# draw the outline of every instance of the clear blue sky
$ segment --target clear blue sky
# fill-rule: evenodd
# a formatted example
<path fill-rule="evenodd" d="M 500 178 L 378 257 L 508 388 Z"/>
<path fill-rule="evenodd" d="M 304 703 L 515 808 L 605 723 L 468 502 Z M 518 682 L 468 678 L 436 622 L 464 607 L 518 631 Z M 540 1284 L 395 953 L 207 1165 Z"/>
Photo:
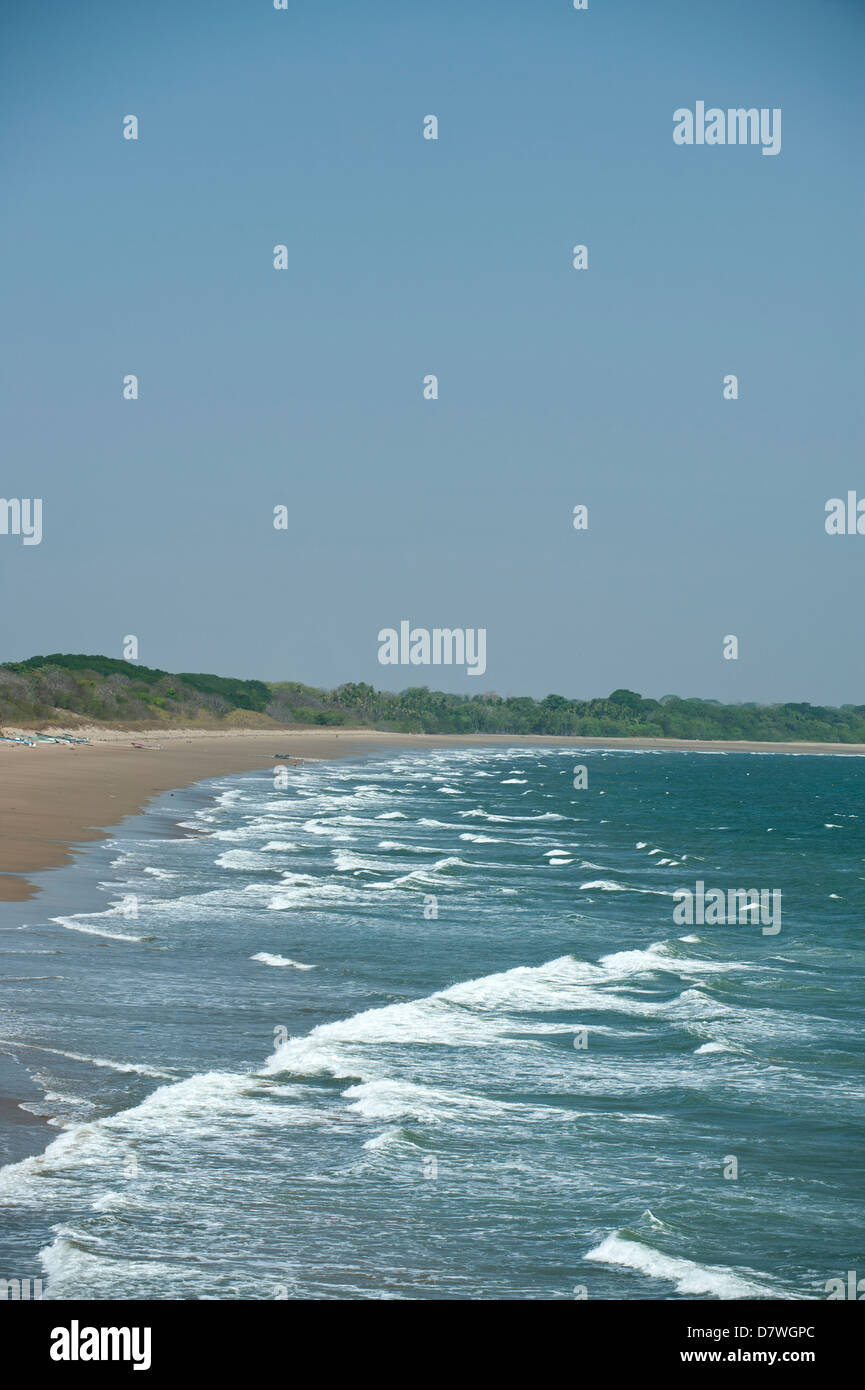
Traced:
<path fill-rule="evenodd" d="M 651 695 L 862 702 L 864 537 L 826 536 L 825 500 L 864 488 L 862 154 L 865 6 L 858 0 L 595 0 L 581 13 L 567 0 L 293 0 L 279 13 L 269 0 L 9 1 L 2 7 L 2 259 L 4 302 L 2 496 L 44 498 L 44 541 L 37 547 L 0 535 L 0 659 L 64 650 L 120 654 L 123 635 L 137 634 L 146 665 L 330 685 L 345 681 L 586 697 L 626 686 Z M 487 628 L 487 675 L 378 665 L 376 633 L 406 618 L 416 625 Z M 696 104 L 782 108 L 782 153 L 769 159 L 752 147 L 680 148 L 672 143 L 673 110 Z M 124 374 L 140 376 L 140 400 L 121 400 Z M 589 271 L 571 269 L 573 244 L 589 245 Z M 590 530 L 572 530 L 572 507 L 590 506 Z M 739 375 L 740 400 L 722 400 L 724 374 Z M 739 636 L 739 662 L 722 660 L 722 638 Z M 140 140 L 122 140 L 121 119 L 139 116 Z M 289 505 L 289 531 L 273 530 L 272 507 Z M 439 375 L 440 400 L 422 399 L 425 374 Z M 274 244 L 289 246 L 290 269 L 272 269 Z M 439 118 L 439 141 L 422 140 L 423 116 Z"/>

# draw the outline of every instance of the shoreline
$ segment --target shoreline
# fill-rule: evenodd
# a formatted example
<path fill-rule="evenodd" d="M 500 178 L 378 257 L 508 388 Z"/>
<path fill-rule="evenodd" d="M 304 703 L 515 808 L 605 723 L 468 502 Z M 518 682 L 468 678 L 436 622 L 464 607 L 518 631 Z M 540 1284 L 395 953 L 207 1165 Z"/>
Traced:
<path fill-rule="evenodd" d="M 37 756 L 45 774 L 34 780 L 36 809 L 45 809 L 44 787 L 68 791 L 73 782 L 89 780 L 81 754 L 103 754 L 92 766 L 100 773 L 89 789 L 120 819 L 103 827 L 90 826 L 79 842 L 54 842 L 54 850 L 62 859 L 43 868 L 66 868 L 33 886 L 23 877 L 11 876 L 13 883 L 29 888 L 17 901 L 45 892 L 49 901 L 63 897 L 76 879 L 92 890 L 106 853 L 84 854 L 88 844 L 97 845 L 115 833 L 119 824 L 155 802 L 160 813 L 175 817 L 166 794 L 188 795 L 187 802 L 216 795 L 219 790 L 199 784 L 236 772 L 272 768 L 276 752 L 288 753 L 287 763 L 354 758 L 389 749 L 478 747 L 484 745 L 516 747 L 520 745 L 600 750 L 710 753 L 756 753 L 865 755 L 863 745 L 812 745 L 666 740 L 497 735 L 413 735 L 324 729 L 320 731 L 291 731 L 275 738 L 268 732 L 215 734 L 180 730 L 173 739 L 164 736 L 161 750 L 131 748 L 129 735 L 110 731 L 94 745 L 69 748 L 44 745 L 0 755 L 0 821 L 8 812 L 7 797 L 12 781 L 6 770 L 20 765 L 20 778 L 26 779 L 28 764 L 20 760 Z M 34 1080 L 24 1058 L 39 1045 L 10 1038 L 0 1041 L 0 1170 L 43 1154 L 49 1146 L 85 1120 L 68 1121 L 51 1109 L 44 1086 Z M 182 787 L 171 781 L 166 788 L 153 785 L 182 766 L 194 766 L 193 780 Z M 116 806 L 121 797 L 139 795 L 138 803 L 119 813 Z M 53 758 L 60 754 L 64 771 L 51 773 Z M 150 1090 L 172 1083 L 153 1079 Z M 11 903 L 0 880 L 0 899 Z M 167 751 L 171 762 L 158 763 Z M 44 850 L 46 841 L 38 841 L 37 852 Z"/>
<path fill-rule="evenodd" d="M 376 749 L 465 747 L 487 745 L 535 745 L 595 749 L 865 756 L 865 745 L 624 738 L 498 734 L 410 734 L 363 729 L 223 730 L 180 729 L 135 731 L 87 728 L 77 731 L 93 739 L 88 745 L 37 744 L 33 747 L 0 743 L 0 902 L 24 902 L 38 893 L 28 875 L 71 863 L 87 842 L 106 838 L 125 817 L 140 812 L 154 797 L 221 776 L 273 767 L 279 754 L 289 770 L 293 762 L 357 756 Z"/>

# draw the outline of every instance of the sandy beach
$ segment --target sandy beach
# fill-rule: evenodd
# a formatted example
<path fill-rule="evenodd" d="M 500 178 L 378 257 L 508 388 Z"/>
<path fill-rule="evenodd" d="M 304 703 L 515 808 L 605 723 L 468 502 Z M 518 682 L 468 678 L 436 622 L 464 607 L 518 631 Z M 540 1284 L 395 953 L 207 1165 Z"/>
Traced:
<path fill-rule="evenodd" d="M 379 747 L 435 747 L 520 743 L 590 747 L 823 754 L 865 754 L 865 745 L 789 743 L 705 742 L 669 739 L 559 738 L 548 736 L 402 734 L 364 730 L 218 730 L 182 729 L 134 731 L 88 728 L 75 730 L 93 741 L 86 745 L 37 744 L 33 747 L 0 743 L 0 901 L 24 901 L 36 892 L 27 874 L 69 863 L 80 843 L 104 837 L 121 819 L 140 810 L 153 796 L 211 778 L 275 766 L 276 755 L 290 767 L 292 760 L 355 756 Z"/>

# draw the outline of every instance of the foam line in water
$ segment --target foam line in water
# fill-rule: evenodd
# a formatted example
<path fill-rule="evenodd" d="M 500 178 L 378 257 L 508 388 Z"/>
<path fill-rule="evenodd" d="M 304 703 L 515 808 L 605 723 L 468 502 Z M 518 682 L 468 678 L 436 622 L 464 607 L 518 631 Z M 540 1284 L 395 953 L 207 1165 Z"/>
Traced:
<path fill-rule="evenodd" d="M 609 1236 L 596 1247 L 585 1255 L 584 1259 L 635 1270 L 651 1278 L 673 1283 L 679 1294 L 708 1295 L 722 1300 L 789 1297 L 771 1286 L 732 1269 L 700 1264 L 685 1258 L 667 1255 L 643 1243 L 624 1238 L 617 1233 Z"/>

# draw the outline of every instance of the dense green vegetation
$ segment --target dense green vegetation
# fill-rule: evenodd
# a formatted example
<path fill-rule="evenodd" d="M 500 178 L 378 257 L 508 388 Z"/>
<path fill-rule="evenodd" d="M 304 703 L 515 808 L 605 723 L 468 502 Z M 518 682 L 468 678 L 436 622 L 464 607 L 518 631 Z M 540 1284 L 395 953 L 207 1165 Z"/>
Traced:
<path fill-rule="evenodd" d="M 0 665 L 0 721 L 43 722 L 57 718 L 57 710 L 66 710 L 87 718 L 111 722 L 181 722 L 185 719 L 222 719 L 238 709 L 263 715 L 273 699 L 269 687 L 264 682 L 236 680 L 207 674 L 184 673 L 176 675 L 126 661 L 97 655 L 54 654 Z"/>
<path fill-rule="evenodd" d="M 658 701 L 621 688 L 608 697 L 583 701 L 552 694 L 539 701 L 526 697 L 500 697 L 496 694 L 456 695 L 415 687 L 396 693 L 379 691 L 365 683 L 349 683 L 329 692 L 295 682 L 266 683 L 191 673 L 174 674 L 103 656 L 53 654 L 0 665 L 0 723 L 8 726 L 56 722 L 64 711 L 92 720 L 131 725 L 236 720 L 244 722 L 363 726 L 409 732 L 501 733 L 559 735 L 865 743 L 865 705 L 825 708 L 802 703 L 762 706 L 755 704 L 725 705 L 716 701 L 666 696 Z"/>

